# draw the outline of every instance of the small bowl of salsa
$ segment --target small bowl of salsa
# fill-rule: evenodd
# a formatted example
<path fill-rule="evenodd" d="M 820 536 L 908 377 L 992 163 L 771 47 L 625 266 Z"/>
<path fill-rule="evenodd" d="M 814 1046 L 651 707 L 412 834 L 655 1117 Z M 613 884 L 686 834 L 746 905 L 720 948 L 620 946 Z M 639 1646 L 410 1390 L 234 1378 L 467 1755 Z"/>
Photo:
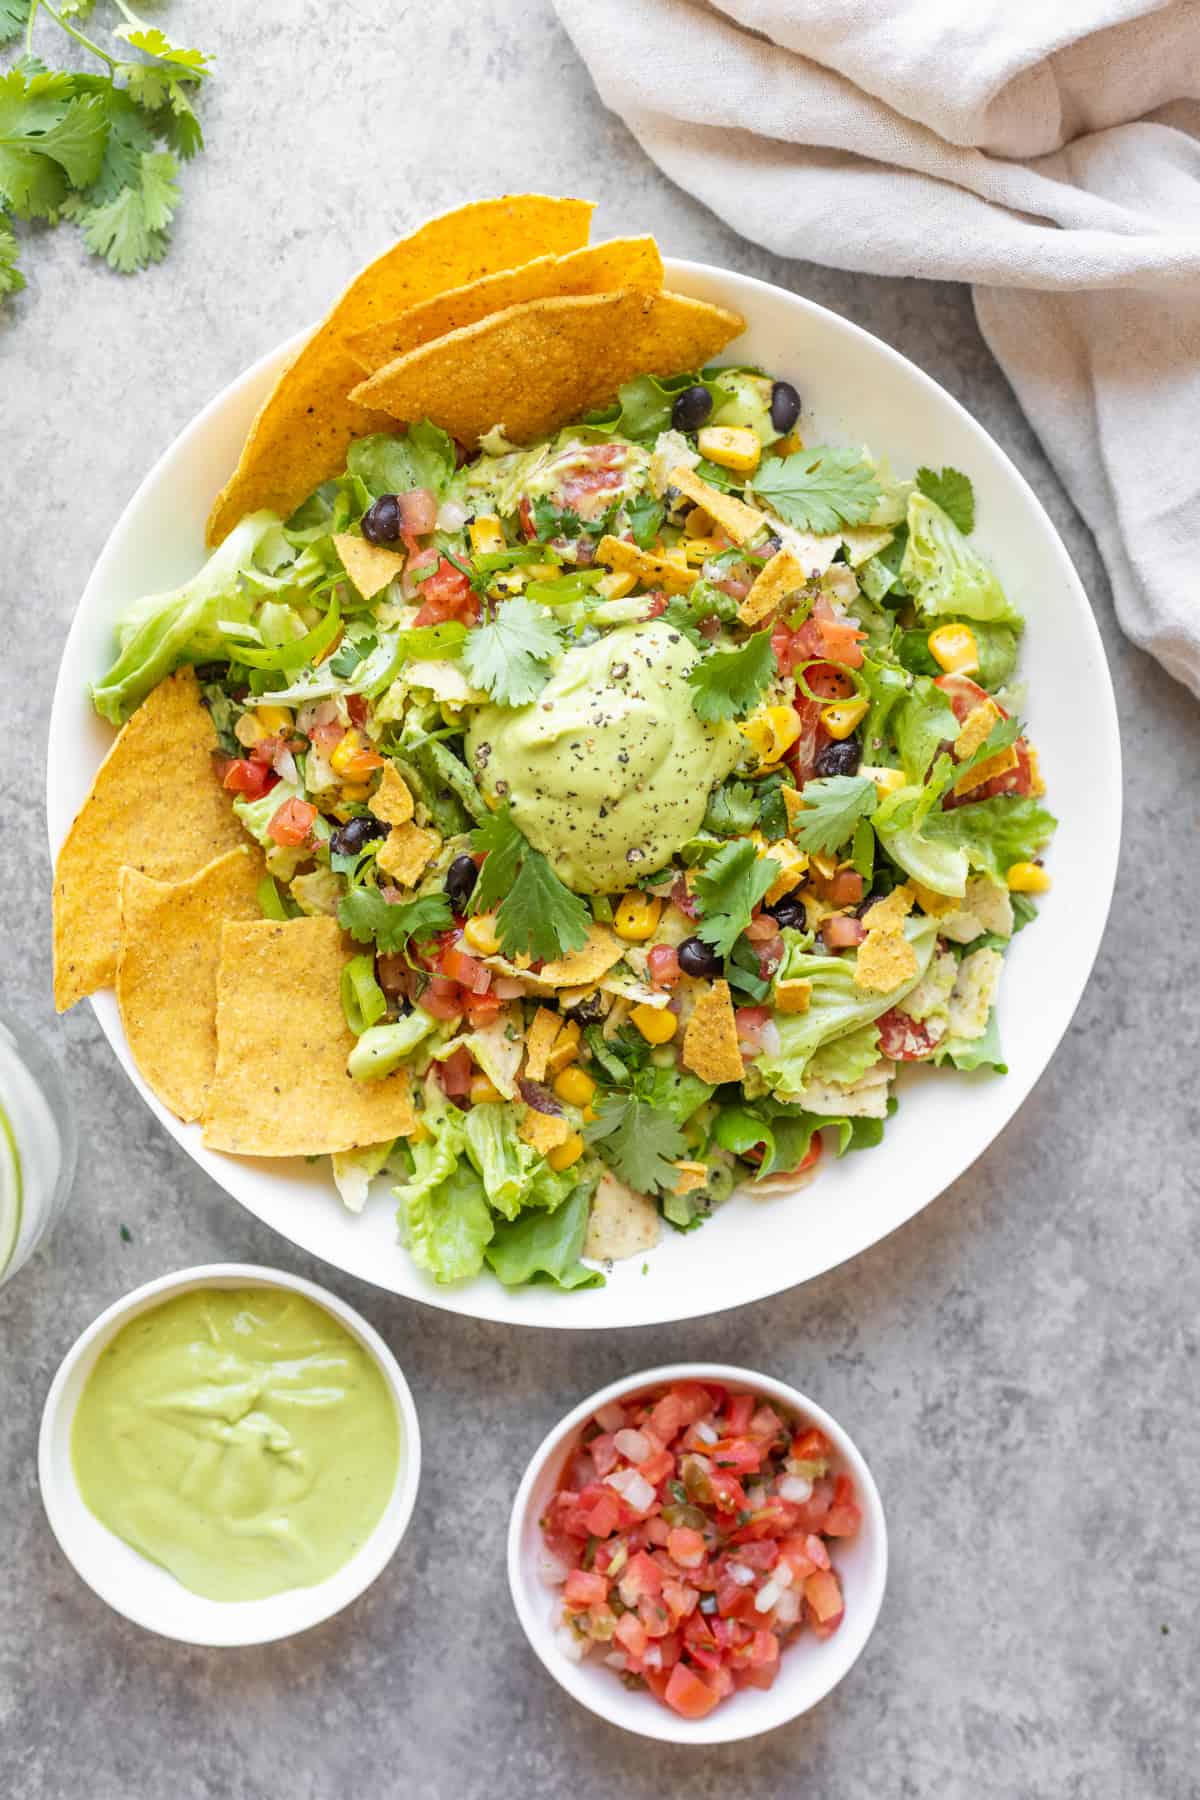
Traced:
<path fill-rule="evenodd" d="M 725 1365 L 690 1363 L 635 1374 L 587 1398 L 551 1432 L 532 1459 L 514 1503 L 509 1536 L 509 1580 L 518 1615 L 535 1652 L 562 1687 L 609 1722 L 658 1740 L 712 1744 L 753 1736 L 795 1718 L 823 1699 L 851 1668 L 874 1628 L 886 1583 L 887 1535 L 880 1496 L 865 1461 L 844 1429 L 806 1396 L 772 1377 Z"/>
<path fill-rule="evenodd" d="M 76 1572 L 114 1609 L 150 1631 L 186 1642 L 221 1646 L 268 1642 L 311 1627 L 346 1606 L 379 1575 L 400 1543 L 413 1512 L 420 1472 L 420 1433 L 410 1389 L 392 1353 L 365 1319 L 327 1290 L 296 1276 L 252 1265 L 218 1264 L 181 1271 L 143 1285 L 111 1306 L 79 1337 L 63 1360 L 46 1399 L 39 1442 L 39 1481 L 49 1524 Z"/>

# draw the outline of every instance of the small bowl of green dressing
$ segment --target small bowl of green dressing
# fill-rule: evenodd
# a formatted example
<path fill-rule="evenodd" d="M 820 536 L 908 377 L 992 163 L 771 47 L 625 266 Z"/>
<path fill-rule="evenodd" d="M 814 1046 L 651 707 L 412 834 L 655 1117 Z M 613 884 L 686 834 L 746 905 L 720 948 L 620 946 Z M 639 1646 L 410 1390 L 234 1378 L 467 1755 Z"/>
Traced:
<path fill-rule="evenodd" d="M 225 1647 L 273 1641 L 318 1624 L 354 1600 L 384 1569 L 408 1528 L 419 1482 L 420 1444 L 416 1411 L 407 1382 L 386 1343 L 358 1313 L 316 1283 L 255 1265 L 217 1264 L 180 1271 L 144 1285 L 111 1306 L 79 1337 L 64 1359 L 47 1395 L 39 1442 L 39 1480 L 47 1517 L 61 1548 L 80 1576 L 115 1610 L 147 1629 L 185 1642 Z"/>

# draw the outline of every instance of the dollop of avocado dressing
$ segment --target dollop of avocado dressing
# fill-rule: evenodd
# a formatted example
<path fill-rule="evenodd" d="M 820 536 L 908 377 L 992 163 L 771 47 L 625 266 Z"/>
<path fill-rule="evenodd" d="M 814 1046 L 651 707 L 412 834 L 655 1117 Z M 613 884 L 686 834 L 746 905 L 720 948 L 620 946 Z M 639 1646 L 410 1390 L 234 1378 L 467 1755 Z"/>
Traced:
<path fill-rule="evenodd" d="M 394 1486 L 400 1453 L 398 1417 L 385 1379 L 371 1356 L 328 1312 L 299 1295 L 265 1288 L 208 1289 L 185 1293 L 136 1317 L 105 1347 L 84 1386 L 73 1424 L 72 1457 L 82 1500 L 103 1524 L 194 1592 L 217 1601 L 249 1601 L 322 1581 L 350 1560 L 379 1521 Z"/>
<path fill-rule="evenodd" d="M 639 876 L 660 869 L 699 828 L 711 789 L 730 772 L 740 755 L 741 736 L 733 723 L 707 724 L 695 715 L 687 674 L 697 660 L 697 651 L 680 632 L 660 619 L 617 629 L 591 644 L 568 649 L 537 700 L 521 708 L 483 707 L 472 718 L 465 747 L 479 786 L 488 799 L 510 803 L 513 820 L 569 887 L 581 892 L 606 893 L 621 890 Z"/>

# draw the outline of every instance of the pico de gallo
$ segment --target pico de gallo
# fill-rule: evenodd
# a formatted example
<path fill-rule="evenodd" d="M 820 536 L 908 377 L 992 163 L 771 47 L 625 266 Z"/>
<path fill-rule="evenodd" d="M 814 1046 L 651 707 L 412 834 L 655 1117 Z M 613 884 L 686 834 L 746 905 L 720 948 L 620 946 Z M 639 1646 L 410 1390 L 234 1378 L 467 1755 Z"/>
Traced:
<path fill-rule="evenodd" d="M 785 1648 L 805 1632 L 826 1640 L 840 1628 L 845 1614 L 844 1592 L 833 1558 L 839 1542 L 854 1536 L 862 1520 L 853 1480 L 836 1468 L 833 1448 L 824 1433 L 757 1395 L 694 1380 L 602 1406 L 587 1425 L 541 1522 L 545 1545 L 544 1576 L 563 1596 L 558 1646 L 574 1662 L 594 1653 L 628 1685 L 648 1691 L 684 1718 L 699 1719 L 742 1687 L 768 1688 L 775 1682 Z"/>

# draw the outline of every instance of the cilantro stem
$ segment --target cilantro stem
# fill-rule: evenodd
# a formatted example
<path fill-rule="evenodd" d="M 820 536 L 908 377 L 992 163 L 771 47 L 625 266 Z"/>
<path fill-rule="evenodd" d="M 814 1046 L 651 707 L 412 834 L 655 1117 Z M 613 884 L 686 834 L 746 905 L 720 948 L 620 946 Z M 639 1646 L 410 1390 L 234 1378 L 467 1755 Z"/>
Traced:
<path fill-rule="evenodd" d="M 30 28 L 32 28 L 33 18 L 39 6 L 46 11 L 60 28 L 83 48 L 102 60 L 114 75 L 118 66 L 117 61 L 85 35 L 74 27 L 55 10 L 48 0 L 34 0 L 30 17 Z"/>

